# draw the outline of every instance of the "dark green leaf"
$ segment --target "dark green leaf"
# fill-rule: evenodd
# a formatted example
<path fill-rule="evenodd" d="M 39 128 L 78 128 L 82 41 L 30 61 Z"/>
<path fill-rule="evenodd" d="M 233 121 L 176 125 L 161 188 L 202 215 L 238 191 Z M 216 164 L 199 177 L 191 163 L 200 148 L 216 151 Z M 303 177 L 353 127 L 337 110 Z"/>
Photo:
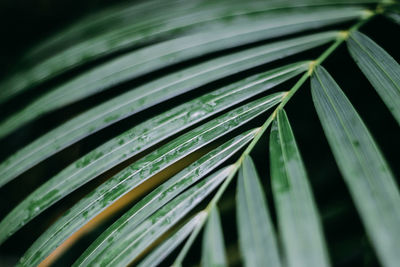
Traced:
<path fill-rule="evenodd" d="M 0 125 L 0 137 L 4 136 L 28 122 L 48 112 L 102 91 L 126 81 L 179 62 L 220 50 L 274 37 L 283 36 L 287 34 L 320 27 L 361 17 L 366 11 L 360 7 L 326 7 L 322 8 L 296 9 L 249 17 L 250 21 L 244 22 L 240 20 L 232 25 L 224 27 L 220 30 L 209 31 L 178 38 L 160 43 L 134 51 L 107 62 L 83 73 L 72 79 L 50 90 L 9 118 Z M 40 74 L 46 71 L 41 70 Z"/>
<path fill-rule="evenodd" d="M 341 6 L 336 8 L 326 7 L 280 10 L 273 12 L 256 12 L 248 16 L 236 16 L 226 20 L 222 14 L 220 19 L 214 20 L 214 24 L 219 22 L 223 25 L 215 28 L 208 26 L 208 30 L 169 40 L 139 49 L 126 54 L 88 71 L 52 90 L 30 106 L 32 114 L 26 113 L 24 119 L 26 121 L 55 108 L 60 107 L 101 91 L 114 85 L 175 63 L 216 51 L 260 40 L 284 35 L 301 31 L 356 19 L 364 14 L 364 7 Z M 159 27 L 163 28 L 164 23 L 177 18 L 174 9 L 170 13 L 164 10 L 166 19 L 162 20 L 153 28 L 143 33 L 134 31 L 129 35 L 124 31 L 122 41 L 120 33 L 113 31 L 110 36 L 100 36 L 98 40 L 89 40 L 90 46 L 85 43 L 81 44 L 44 61 L 28 71 L 17 74 L 6 81 L 0 87 L 7 89 L 0 91 L 0 103 L 9 98 L 43 81 L 77 65 L 85 62 L 88 57 L 92 59 L 103 54 L 113 52 L 112 47 L 119 49 L 126 45 L 139 40 L 145 40 L 160 31 Z M 175 25 L 172 30 L 181 27 L 194 20 L 193 16 L 188 16 L 181 26 Z M 203 12 L 203 21 L 207 21 L 207 12 Z M 110 46 L 110 39 L 116 39 L 116 43 Z M 189 12 L 184 8 L 179 12 Z M 226 4 L 222 10 L 223 14 L 226 9 Z M 237 10 L 233 9 L 232 14 L 237 13 Z M 48 106 L 42 107 L 45 102 Z M 138 27 L 134 24 L 130 27 Z M 164 27 L 170 26 L 166 23 Z"/>

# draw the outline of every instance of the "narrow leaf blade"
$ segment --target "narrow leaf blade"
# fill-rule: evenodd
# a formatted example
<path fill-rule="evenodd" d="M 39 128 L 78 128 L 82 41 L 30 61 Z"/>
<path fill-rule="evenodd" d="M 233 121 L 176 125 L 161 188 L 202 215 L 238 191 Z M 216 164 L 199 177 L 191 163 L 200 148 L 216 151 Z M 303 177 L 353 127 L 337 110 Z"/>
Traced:
<path fill-rule="evenodd" d="M 177 197 L 143 222 L 138 226 L 132 230 L 129 226 L 129 222 L 125 225 L 129 228 L 129 232 L 125 227 L 119 230 L 125 233 L 118 242 L 119 246 L 114 246 L 102 253 L 96 263 L 109 266 L 125 266 L 135 259 L 150 245 L 173 226 L 206 197 L 228 176 L 233 166 L 231 165 L 220 170 L 199 182 Z"/>
<path fill-rule="evenodd" d="M 222 229 L 218 208 L 215 206 L 211 209 L 204 232 L 202 247 L 202 266 L 207 267 L 220 267 L 227 266 L 226 254 Z"/>
<path fill-rule="evenodd" d="M 382 155 L 366 127 L 349 101 L 334 80 L 322 67 L 317 67 L 312 78 L 312 93 L 315 107 L 336 161 L 348 187 L 373 245 L 381 262 L 385 266 L 397 266 L 400 261 L 398 250 L 400 246 L 400 195 L 393 176 Z"/>
<path fill-rule="evenodd" d="M 267 206 L 265 197 L 253 162 L 250 156 L 246 156 L 243 161 L 241 169 L 239 171 L 236 202 L 237 202 L 237 218 L 239 237 L 239 243 L 245 266 L 253 267 L 262 266 L 281 266 L 275 235 Z"/>
<path fill-rule="evenodd" d="M 320 221 L 306 173 L 291 127 L 285 112 L 280 109 L 272 127 L 270 139 L 270 148 L 271 174 L 273 194 L 278 217 L 278 224 L 288 266 L 330 266 L 328 259 Z"/>
<path fill-rule="evenodd" d="M 167 240 L 166 240 L 149 254 L 136 266 L 140 267 L 155 267 L 159 265 L 172 251 L 184 241 L 197 225 L 204 218 L 205 214 L 204 212 L 201 212 L 195 216 L 183 226 L 179 228 L 176 232 L 169 236 Z"/>
<path fill-rule="evenodd" d="M 359 32 L 352 32 L 348 40 L 347 44 L 351 55 L 359 67 L 374 87 L 399 124 L 400 124 L 400 65 L 384 50 L 368 37 Z"/>

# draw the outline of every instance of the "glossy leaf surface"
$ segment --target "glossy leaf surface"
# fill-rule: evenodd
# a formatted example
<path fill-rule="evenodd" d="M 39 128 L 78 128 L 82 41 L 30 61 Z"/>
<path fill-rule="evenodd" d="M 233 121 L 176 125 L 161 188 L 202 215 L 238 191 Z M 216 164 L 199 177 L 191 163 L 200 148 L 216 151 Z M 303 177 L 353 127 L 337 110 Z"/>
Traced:
<path fill-rule="evenodd" d="M 347 21 L 358 18 L 364 15 L 364 9 L 360 7 L 341 7 L 331 8 L 326 7 L 315 9 L 301 9 L 267 14 L 249 22 L 239 22 L 223 29 L 186 36 L 163 42 L 137 50 L 107 62 L 83 73 L 44 94 L 5 121 L 0 126 L 0 137 L 4 136 L 37 117 L 48 112 L 100 92 L 114 86 L 167 66 L 216 51 L 270 38 L 282 36 L 295 32 Z"/>

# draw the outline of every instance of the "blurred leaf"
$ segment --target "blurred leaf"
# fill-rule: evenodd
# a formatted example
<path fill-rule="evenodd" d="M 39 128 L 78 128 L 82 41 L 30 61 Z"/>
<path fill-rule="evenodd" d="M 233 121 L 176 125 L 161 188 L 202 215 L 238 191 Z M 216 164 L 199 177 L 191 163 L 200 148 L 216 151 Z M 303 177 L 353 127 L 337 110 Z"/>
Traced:
<path fill-rule="evenodd" d="M 391 8 L 387 8 L 386 12 L 384 14 L 390 19 L 394 22 L 400 25 L 400 4 L 397 3 L 397 5 L 393 5 L 389 7 Z M 395 4 L 395 1 L 394 3 L 391 4 Z"/>
<path fill-rule="evenodd" d="M 29 144 L 0 164 L 0 185 L 6 183 L 36 164 L 51 156 L 62 149 L 109 125 L 173 97 L 184 93 L 215 80 L 256 66 L 324 44 L 332 40 L 337 36 L 337 32 L 326 32 L 260 46 L 208 61 L 163 77 L 145 84 L 101 104 L 68 121 Z M 9 119 L 10 123 L 18 123 L 18 113 Z M 0 131 L 4 128 L 7 133 L 10 129 L 5 124 L 0 124 Z"/>
<path fill-rule="evenodd" d="M 343 7 L 329 8 L 322 8 L 298 9 L 284 12 L 270 13 L 263 16 L 250 16 L 251 21 L 247 22 L 241 21 L 230 26 L 224 27 L 220 30 L 210 31 L 178 38 L 142 48 L 116 58 L 87 71 L 51 90 L 42 95 L 0 124 L 0 137 L 4 136 L 30 121 L 48 112 L 105 90 L 129 80 L 162 68 L 216 51 L 250 43 L 260 40 L 287 35 L 287 34 L 347 21 L 361 17 L 364 13 L 364 9 L 360 7 Z M 41 69 L 41 73 L 46 71 Z"/>
<path fill-rule="evenodd" d="M 46 93 L 40 98 L 29 106 L 33 114 L 25 112 L 25 116 L 21 116 L 25 122 L 46 112 L 99 92 L 115 85 L 169 65 L 220 50 L 301 31 L 347 21 L 358 18 L 363 15 L 364 7 L 350 6 L 327 7 L 292 9 L 284 11 L 263 12 L 237 18 L 233 17 L 227 20 L 223 16 L 219 19 L 214 20 L 214 24 L 220 22 L 225 26 L 213 28 L 208 25 L 207 30 L 168 40 L 136 50 L 116 58 L 83 73 Z M 124 31 L 122 35 L 117 33 L 116 38 L 108 36 L 99 37 L 101 42 L 91 39 L 89 47 L 85 43 L 69 52 L 64 52 L 37 65 L 29 71 L 20 74 L 5 81 L 0 87 L 7 89 L 0 91 L 0 103 L 21 92 L 35 85 L 91 58 L 101 55 L 111 48 L 109 44 L 114 42 L 113 49 L 119 49 L 137 39 L 145 39 L 161 29 L 149 29 L 138 32 L 134 30 L 129 34 L 130 30 Z M 193 16 L 187 16 L 182 26 L 194 21 Z M 170 14 L 166 15 L 167 20 L 176 18 L 176 14 L 173 9 Z M 162 26 L 167 21 L 161 21 L 158 27 Z M 183 14 L 189 11 L 183 9 Z M 49 106 L 42 106 L 45 102 Z M 98 45 L 93 47 L 92 42 Z M 168 9 L 163 11 L 167 14 Z"/>
<path fill-rule="evenodd" d="M 245 266 L 253 267 L 262 266 L 281 266 L 281 262 L 279 256 L 277 244 L 265 197 L 253 162 L 250 156 L 246 156 L 243 161 L 242 167 L 239 171 L 236 202 L 237 212 L 237 218 L 239 237 L 239 241 L 240 249 L 242 253 Z"/>
<path fill-rule="evenodd" d="M 207 267 L 219 267 L 228 266 L 227 263 L 223 235 L 221 223 L 218 208 L 215 206 L 211 209 L 204 232 L 202 247 L 202 256 L 201 265 Z"/>

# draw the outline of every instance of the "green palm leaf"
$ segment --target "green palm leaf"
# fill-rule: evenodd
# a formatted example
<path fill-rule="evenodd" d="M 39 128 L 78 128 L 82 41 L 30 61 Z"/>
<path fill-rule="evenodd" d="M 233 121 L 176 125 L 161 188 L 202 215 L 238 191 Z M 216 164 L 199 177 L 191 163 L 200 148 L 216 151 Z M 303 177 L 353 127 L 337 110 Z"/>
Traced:
<path fill-rule="evenodd" d="M 103 233 L 82 255 L 75 264 L 81 266 L 96 262 L 98 257 L 111 247 L 122 245 L 120 240 L 124 240 L 125 234 L 130 232 L 137 227 L 137 225 L 188 187 L 206 175 L 246 144 L 250 139 L 254 137 L 254 130 L 238 136 L 205 155 L 201 158 L 183 170 L 158 187 L 139 202 L 122 217 Z"/>
<path fill-rule="evenodd" d="M 398 250 L 400 239 L 400 194 L 391 172 L 369 132 L 349 101 L 332 78 L 323 68 L 319 67 L 312 78 L 312 90 L 315 106 L 336 161 L 342 173 L 364 222 L 367 231 L 380 259 L 385 266 L 396 266 L 400 260 Z"/>
<path fill-rule="evenodd" d="M 226 258 L 225 253 L 225 248 L 219 212 L 216 206 L 211 211 L 207 224 L 204 231 L 203 243 L 202 252 L 202 266 L 211 267 L 220 267 L 227 266 Z"/>
<path fill-rule="evenodd" d="M 368 37 L 359 32 L 353 32 L 348 40 L 348 47 L 351 54 L 357 64 L 374 87 L 400 125 L 400 66 L 391 56 Z"/>
<path fill-rule="evenodd" d="M 270 144 L 271 174 L 273 193 L 278 216 L 279 229 L 284 247 L 288 266 L 330 266 L 328 259 L 319 218 L 303 163 L 294 138 L 292 130 L 285 112 L 281 109 L 278 113 L 271 130 Z"/>
<path fill-rule="evenodd" d="M 339 4 L 373 3 L 378 1 L 353 1 L 323 0 L 317 1 L 313 0 L 291 1 L 271 1 L 267 4 L 263 1 L 258 1 L 245 2 L 236 0 L 224 1 L 181 1 L 177 0 L 165 2 L 156 0 L 142 2 L 135 4 L 123 4 L 110 8 L 87 17 L 64 30 L 30 50 L 25 57 L 25 61 L 29 62 L 43 60 L 50 55 L 58 58 L 62 57 L 69 59 L 68 63 L 77 61 L 77 63 L 99 57 L 125 47 L 130 47 L 153 39 L 165 35 L 182 31 L 193 30 L 193 26 L 198 31 L 204 23 L 240 15 L 240 16 L 286 8 L 292 8 L 330 5 Z M 99 28 L 103 30 L 99 33 Z M 83 53 L 87 57 L 82 57 Z"/>
<path fill-rule="evenodd" d="M 357 18 L 364 14 L 364 9 L 357 7 L 345 7 L 338 9 L 326 8 L 285 12 L 281 14 L 268 14 L 260 18 L 251 16 L 255 21 L 244 23 L 243 22 L 218 30 L 207 33 L 201 33 L 170 40 L 129 53 L 81 74 L 75 78 L 51 90 L 28 105 L 0 125 L 0 138 L 26 123 L 49 111 L 56 109 L 112 87 L 121 83 L 140 76 L 163 67 L 208 53 L 260 40 L 284 35 L 297 31 L 309 29 L 313 27 L 320 27 L 334 23 L 342 22 Z"/>
<path fill-rule="evenodd" d="M 204 216 L 204 212 L 200 212 L 199 214 L 195 216 L 188 222 L 173 234 L 171 236 L 155 249 L 144 259 L 138 264 L 138 267 L 149 267 L 158 266 L 169 254 L 172 251 L 191 233 L 196 225 L 198 225 Z"/>
<path fill-rule="evenodd" d="M 237 190 L 237 216 L 240 246 L 244 259 L 245 266 L 281 266 L 276 240 L 272 224 L 267 207 L 264 194 L 254 164 L 249 156 L 244 157 L 243 167 L 240 169 Z"/>
<path fill-rule="evenodd" d="M 26 111 L 19 116 L 24 117 L 25 122 L 58 107 L 68 104 L 122 82 L 134 78 L 162 67 L 208 53 L 263 39 L 275 37 L 299 31 L 354 19 L 363 15 L 363 8 L 357 7 L 345 7 L 335 8 L 323 7 L 325 8 L 285 11 L 278 15 L 276 12 L 245 17 L 246 19 L 237 19 L 219 29 L 208 32 L 196 33 L 170 40 L 134 51 L 86 72 L 76 78 L 53 89 L 30 105 L 31 115 Z M 22 74 L 23 78 L 17 76 L 8 84 L 3 85 L 4 88 L 17 88 L 5 95 L 5 99 L 18 93 L 31 84 L 35 85 L 41 81 L 75 65 L 85 57 L 85 52 L 78 48 L 78 52 L 71 55 L 62 55 L 36 66 L 32 71 Z M 100 49 L 108 49 L 102 45 Z M 92 47 L 89 51 L 96 51 Z M 106 36 L 104 40 L 110 41 Z M 171 13 L 172 19 L 175 14 Z M 144 35 L 139 32 L 139 36 Z M 48 106 L 43 106 L 46 102 Z"/>
<path fill-rule="evenodd" d="M 192 209 L 214 189 L 219 184 L 226 178 L 230 170 L 231 166 L 228 166 L 205 179 L 200 182 L 174 199 L 155 213 L 145 220 L 132 231 L 127 233 L 120 242 L 119 246 L 114 246 L 99 255 L 101 257 L 96 261 L 102 265 L 123 266 L 128 264 L 137 257 L 153 242 L 168 230 Z"/>
<path fill-rule="evenodd" d="M 54 129 L 19 151 L 0 164 L 0 185 L 3 185 L 31 167 L 69 145 L 111 124 L 172 97 L 186 92 L 219 78 L 265 63 L 278 59 L 283 56 L 300 52 L 325 43 L 335 38 L 336 33 L 330 32 L 298 38 L 291 40 L 270 44 L 209 61 L 199 65 L 177 72 L 154 81 L 121 95 L 87 111 Z M 15 123 L 11 118 L 10 123 Z M 14 117 L 18 124 L 18 119 Z"/>
<path fill-rule="evenodd" d="M 395 51 L 397 39 L 383 40 L 398 35 L 398 28 L 386 19 L 374 19 L 382 15 L 398 24 L 399 5 L 398 1 L 374 0 L 192 0 L 140 0 L 120 3 L 84 18 L 20 53 L 20 58 L 0 81 L 0 104 L 4 115 L 0 123 L 0 141 L 2 148 L 0 167 L 0 193 L 6 214 L 0 221 L 0 266 L 5 255 L 20 266 L 54 265 L 77 266 L 198 266 L 337 266 L 395 266 L 399 263 L 400 213 L 396 159 L 398 126 L 382 119 L 385 108 L 381 101 L 355 87 L 351 88 L 360 111 L 383 147 L 393 173 L 361 118 L 334 80 L 321 65 L 326 65 L 343 83 L 361 87 L 370 82 L 399 124 L 400 120 L 400 69 Z M 307 91 L 309 78 L 314 105 L 328 144 L 321 140 L 319 123 L 314 127 Z M 348 55 L 340 46 L 345 43 L 358 68 L 343 63 Z M 42 131 L 38 130 L 55 109 L 58 117 Z M 30 231 L 42 222 L 37 239 L 31 244 Z M 61 111 L 78 109 L 76 116 L 65 119 Z M 62 168 L 49 165 L 58 157 L 62 158 Z M 18 252 L 12 246 L 26 244 L 30 249 Z M 71 154 L 70 145 L 85 153 Z M 121 125 L 126 131 L 110 132 Z M 44 133 L 32 141 L 31 134 Z M 106 174 L 117 169 L 115 176 Z M 355 81 L 363 73 L 366 78 Z M 376 43 L 385 44 L 385 51 Z M 366 24 L 373 26 L 361 29 Z"/>
<path fill-rule="evenodd" d="M 136 162 L 110 179 L 85 198 L 78 203 L 68 212 L 42 235 L 32 246 L 21 260 L 21 264 L 34 264 L 39 262 L 82 225 L 134 188 L 138 186 L 151 177 L 184 157 L 240 126 L 249 120 L 264 112 L 280 101 L 282 97 L 282 92 L 261 98 L 233 110 L 205 124 L 198 127 L 170 142 Z"/>
<path fill-rule="evenodd" d="M 0 243 L 6 238 L 46 209 L 65 196 L 123 161 L 142 152 L 153 145 L 217 113 L 268 89 L 286 80 L 303 71 L 308 67 L 308 63 L 301 62 L 253 76 L 195 99 L 172 109 L 138 125 L 133 128 L 102 145 L 73 163 L 41 186 L 16 207 L 0 224 Z"/>

